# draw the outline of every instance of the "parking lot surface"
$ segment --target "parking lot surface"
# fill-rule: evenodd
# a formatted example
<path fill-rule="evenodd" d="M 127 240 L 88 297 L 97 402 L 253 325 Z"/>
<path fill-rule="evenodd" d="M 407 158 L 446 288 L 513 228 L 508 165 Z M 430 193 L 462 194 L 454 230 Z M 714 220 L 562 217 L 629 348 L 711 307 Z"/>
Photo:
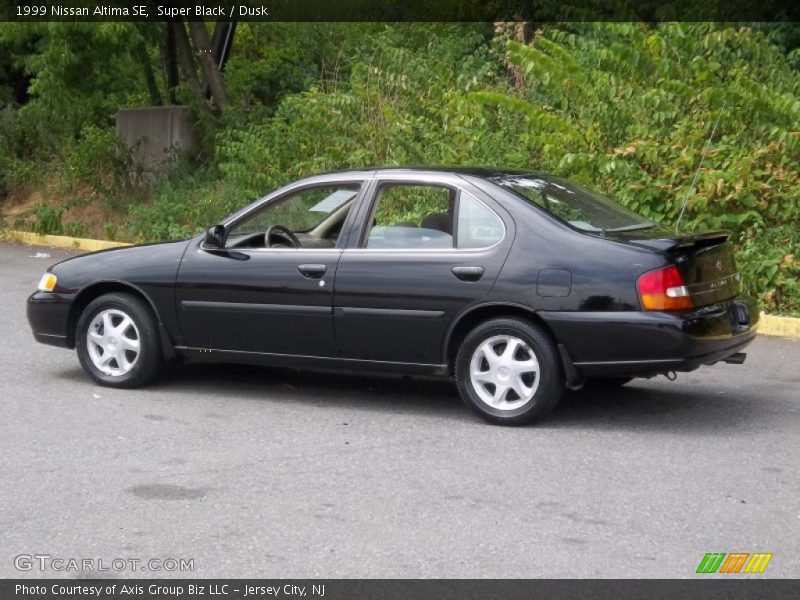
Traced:
<path fill-rule="evenodd" d="M 762 577 L 800 577 L 800 341 L 761 337 L 749 348 L 745 365 L 718 365 L 668 379 L 639 380 L 619 390 L 570 392 L 547 421 L 521 429 L 485 425 L 462 405 L 453 386 L 445 382 L 386 379 L 231 366 L 172 368 L 146 389 L 120 391 L 96 386 L 81 372 L 75 352 L 36 344 L 25 319 L 25 302 L 45 268 L 70 252 L 3 244 L 0 248 L 0 472 L 0 577 L 86 576 L 92 574 L 16 569 L 15 556 L 30 554 L 82 559 L 194 559 L 193 573 L 127 570 L 103 576 L 294 577 L 691 577 L 706 552 L 769 552 L 775 555 Z"/>

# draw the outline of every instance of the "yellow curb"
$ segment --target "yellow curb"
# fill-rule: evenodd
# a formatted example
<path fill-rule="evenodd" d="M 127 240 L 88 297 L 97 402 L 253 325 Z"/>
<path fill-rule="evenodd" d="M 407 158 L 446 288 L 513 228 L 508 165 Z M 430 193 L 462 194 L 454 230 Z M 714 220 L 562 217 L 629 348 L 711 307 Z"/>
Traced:
<path fill-rule="evenodd" d="M 95 251 L 119 247 L 129 246 L 129 243 L 81 238 L 74 238 L 69 236 L 47 235 L 42 235 L 31 232 L 17 231 L 11 230 L 0 233 L 0 236 L 10 242 L 23 243 L 32 245 L 54 247 L 90 251 Z"/>
<path fill-rule="evenodd" d="M 764 335 L 778 336 L 797 339 L 800 339 L 800 318 L 796 318 L 780 316 L 761 314 L 759 324 L 759 334 Z"/>

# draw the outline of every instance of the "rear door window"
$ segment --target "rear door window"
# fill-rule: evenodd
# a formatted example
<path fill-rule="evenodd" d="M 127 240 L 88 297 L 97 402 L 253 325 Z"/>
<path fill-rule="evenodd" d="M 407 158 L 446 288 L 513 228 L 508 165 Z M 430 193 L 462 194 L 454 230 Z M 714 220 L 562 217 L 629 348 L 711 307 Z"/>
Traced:
<path fill-rule="evenodd" d="M 455 192 L 447 187 L 430 185 L 406 184 L 389 184 L 381 187 L 364 246 L 373 249 L 430 249 L 453 248 L 453 233 L 455 206 Z"/>

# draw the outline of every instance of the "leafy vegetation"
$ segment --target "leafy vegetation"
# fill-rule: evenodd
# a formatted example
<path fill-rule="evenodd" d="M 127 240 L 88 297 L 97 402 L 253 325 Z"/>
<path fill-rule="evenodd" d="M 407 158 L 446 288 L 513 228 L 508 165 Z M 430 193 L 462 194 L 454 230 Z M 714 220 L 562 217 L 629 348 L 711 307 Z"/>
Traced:
<path fill-rule="evenodd" d="M 191 235 L 246 202 L 298 177 L 328 170 L 373 165 L 498 165 L 547 171 L 595 187 L 643 215 L 673 228 L 683 201 L 689 199 L 680 230 L 723 228 L 733 230 L 746 288 L 771 311 L 800 315 L 800 71 L 790 25 L 588 23 L 544 26 L 528 38 L 514 24 L 299 24 L 241 23 L 224 73 L 226 104 L 210 113 L 185 80 L 172 92 L 195 111 L 202 139 L 199 150 L 159 181 L 145 181 L 114 137 L 114 115 L 118 107 L 147 105 L 154 96 L 169 97 L 167 82 L 146 75 L 161 70 L 160 24 L 6 24 L 0 32 L 0 190 L 9 206 L 34 192 L 44 199 L 7 221 L 12 226 L 50 232 L 81 231 L 88 236 L 150 241 Z M 720 123 L 693 191 L 690 185 L 717 116 Z M 94 207 L 102 214 L 88 225 L 71 217 Z"/>

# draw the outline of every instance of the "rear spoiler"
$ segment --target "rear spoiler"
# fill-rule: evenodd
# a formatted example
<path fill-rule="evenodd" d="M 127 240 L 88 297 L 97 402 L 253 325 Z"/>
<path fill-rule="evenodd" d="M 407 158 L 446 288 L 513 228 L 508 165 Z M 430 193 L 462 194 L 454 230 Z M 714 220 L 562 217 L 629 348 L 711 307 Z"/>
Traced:
<path fill-rule="evenodd" d="M 633 244 L 649 248 L 667 252 L 683 250 L 691 248 L 698 249 L 704 247 L 717 245 L 726 242 L 730 236 L 729 232 L 721 230 L 716 230 L 675 236 L 653 237 L 655 238 L 637 237 L 632 231 L 630 235 L 626 235 L 624 241 Z"/>

